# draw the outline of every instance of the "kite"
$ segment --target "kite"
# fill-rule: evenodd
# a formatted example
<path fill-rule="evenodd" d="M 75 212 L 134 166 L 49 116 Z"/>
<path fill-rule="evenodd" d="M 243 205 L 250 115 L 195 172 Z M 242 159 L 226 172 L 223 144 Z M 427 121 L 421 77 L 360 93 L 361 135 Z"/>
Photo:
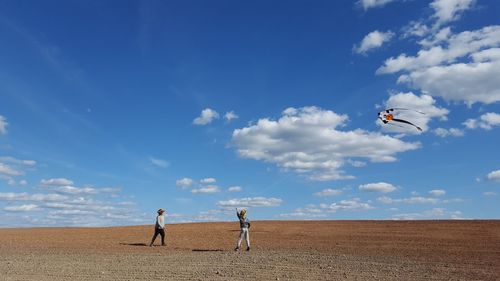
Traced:
<path fill-rule="evenodd" d="M 388 122 L 398 122 L 410 125 L 414 127 L 420 131 L 422 131 L 422 129 L 418 126 L 409 121 L 402 119 L 396 118 L 394 117 L 394 113 L 396 113 L 400 110 L 408 110 L 416 112 L 421 114 L 425 114 L 425 113 L 415 110 L 408 109 L 402 108 L 392 108 L 384 110 L 378 113 L 378 119 L 379 119 L 385 124 L 398 125 L 390 123 Z M 402 126 L 398 126 L 400 127 L 402 127 Z"/>

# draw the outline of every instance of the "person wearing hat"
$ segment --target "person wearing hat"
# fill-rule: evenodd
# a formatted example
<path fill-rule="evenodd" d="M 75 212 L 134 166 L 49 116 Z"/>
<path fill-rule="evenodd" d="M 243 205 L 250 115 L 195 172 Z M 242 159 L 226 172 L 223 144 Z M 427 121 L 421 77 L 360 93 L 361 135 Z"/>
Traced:
<path fill-rule="evenodd" d="M 165 213 L 164 209 L 160 208 L 157 212 L 158 214 L 156 218 L 155 229 L 155 231 L 150 244 L 149 246 L 152 247 L 155 240 L 158 235 L 162 236 L 161 237 L 161 244 L 162 246 L 166 246 L 165 241 L 165 228 L 164 211 Z"/>
<path fill-rule="evenodd" d="M 244 209 L 240 211 L 236 208 L 236 212 L 240 223 L 240 234 L 235 251 L 237 251 L 240 249 L 243 238 L 245 238 L 247 246 L 247 251 L 250 251 L 250 245 L 249 234 L 250 222 L 246 216 L 247 211 Z"/>

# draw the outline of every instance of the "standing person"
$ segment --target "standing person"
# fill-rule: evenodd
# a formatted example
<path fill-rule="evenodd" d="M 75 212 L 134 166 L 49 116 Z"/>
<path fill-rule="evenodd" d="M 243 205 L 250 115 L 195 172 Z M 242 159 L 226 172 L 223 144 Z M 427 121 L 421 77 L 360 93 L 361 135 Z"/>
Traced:
<path fill-rule="evenodd" d="M 162 236 L 161 237 L 161 246 L 166 246 L 165 241 L 165 224 L 164 215 L 163 215 L 165 211 L 161 208 L 157 211 L 158 214 L 156 218 L 155 229 L 155 231 L 150 244 L 149 246 L 152 247 L 155 240 L 158 235 Z"/>
<path fill-rule="evenodd" d="M 247 251 L 250 251 L 250 243 L 249 234 L 250 222 L 246 216 L 247 211 L 244 209 L 240 211 L 236 208 L 236 212 L 240 223 L 240 234 L 235 251 L 237 251 L 240 249 L 243 238 L 245 238 L 247 246 Z"/>

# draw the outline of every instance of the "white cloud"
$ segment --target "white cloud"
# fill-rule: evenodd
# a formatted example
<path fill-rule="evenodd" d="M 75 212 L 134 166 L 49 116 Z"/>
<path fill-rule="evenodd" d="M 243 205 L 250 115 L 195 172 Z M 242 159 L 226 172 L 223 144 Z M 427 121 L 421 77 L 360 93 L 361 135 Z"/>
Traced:
<path fill-rule="evenodd" d="M 49 187 L 51 191 L 54 191 L 67 194 L 71 194 L 75 195 L 82 194 L 87 194 L 89 195 L 94 194 L 111 193 L 115 193 L 115 194 L 120 192 L 120 188 L 96 188 L 88 186 L 79 188 L 80 187 L 76 187 L 67 185 L 68 186 L 57 186 Z"/>
<path fill-rule="evenodd" d="M 484 192 L 483 195 L 488 197 L 492 197 L 497 196 L 497 193 L 493 192 Z"/>
<path fill-rule="evenodd" d="M 0 201 L 24 201 L 47 202 L 57 202 L 64 201 L 68 199 L 68 198 L 69 197 L 58 194 L 41 194 L 15 193 L 10 192 L 8 193 L 0 193 Z"/>
<path fill-rule="evenodd" d="M 150 162 L 154 165 L 161 168 L 167 168 L 169 166 L 169 162 L 165 160 L 157 158 L 150 157 Z"/>
<path fill-rule="evenodd" d="M 193 120 L 193 124 L 198 125 L 206 125 L 210 123 L 215 119 L 217 119 L 219 118 L 219 114 L 214 110 L 209 108 L 205 108 L 207 109 L 202 110 L 201 115 Z"/>
<path fill-rule="evenodd" d="M 500 76 L 500 36 L 500 26 L 487 26 L 477 30 L 463 32 L 454 34 L 449 27 L 442 29 L 433 36 L 420 41 L 422 48 L 415 56 L 410 56 L 404 53 L 395 58 L 391 57 L 377 70 L 377 74 L 405 72 L 398 79 L 398 83 L 406 83 L 429 95 L 441 97 L 448 101 L 462 101 L 470 105 L 477 102 L 488 104 L 500 101 L 500 81 L 496 78 Z"/>
<path fill-rule="evenodd" d="M 8 206 L 4 208 L 4 211 L 13 212 L 21 212 L 36 211 L 40 209 L 38 206 L 39 205 L 31 204 L 26 204 L 24 205 Z"/>
<path fill-rule="evenodd" d="M 216 182 L 216 179 L 214 178 L 203 178 L 205 179 L 201 179 L 200 182 L 202 184 L 211 184 Z"/>
<path fill-rule="evenodd" d="M 281 214 L 278 216 L 282 218 L 301 219 L 311 219 L 324 218 L 327 216 L 326 212 L 318 207 L 314 206 L 310 206 L 312 207 L 303 208 L 299 208 L 290 213 Z"/>
<path fill-rule="evenodd" d="M 480 128 L 487 130 L 491 129 L 495 126 L 500 126 L 500 114 L 494 113 L 495 112 L 491 112 L 481 115 L 479 119 L 468 119 L 462 124 L 469 129 L 473 129 Z"/>
<path fill-rule="evenodd" d="M 434 134 L 440 137 L 444 138 L 449 136 L 454 137 L 460 137 L 464 136 L 464 132 L 460 129 L 456 128 L 448 128 L 450 129 L 442 128 L 437 128 L 433 130 Z"/>
<path fill-rule="evenodd" d="M 240 186 L 232 186 L 228 188 L 228 191 L 231 192 L 240 192 L 242 191 L 242 187 Z"/>
<path fill-rule="evenodd" d="M 496 181 L 500 182 L 500 170 L 496 170 L 491 172 L 487 175 L 487 179 L 492 181 Z"/>
<path fill-rule="evenodd" d="M 391 184 L 383 182 L 380 182 L 376 183 L 372 183 L 360 185 L 358 187 L 360 191 L 374 192 L 389 193 L 394 191 L 398 189 L 397 188 Z"/>
<path fill-rule="evenodd" d="M 5 134 L 7 133 L 7 129 L 6 129 L 8 125 L 8 123 L 5 117 L 4 117 L 0 115 L 0 134 Z"/>
<path fill-rule="evenodd" d="M 442 196 L 446 194 L 446 191 L 441 189 L 437 189 L 429 191 L 429 194 L 435 197 L 437 197 Z"/>
<path fill-rule="evenodd" d="M 441 120 L 445 120 L 447 115 L 449 112 L 447 109 L 438 107 L 435 104 L 436 101 L 429 95 L 422 95 L 418 96 L 410 92 L 406 93 L 400 93 L 391 95 L 388 100 L 383 103 L 388 108 L 399 108 L 410 109 L 408 110 L 398 110 L 393 112 L 395 118 L 406 120 L 420 127 L 425 132 L 428 128 L 428 124 L 433 118 L 437 118 Z M 377 121 L 377 124 L 382 127 L 384 131 L 408 134 L 418 134 L 421 132 L 415 128 L 415 127 L 398 122 L 390 122 L 395 126 L 393 126 Z"/>
<path fill-rule="evenodd" d="M 354 51 L 359 54 L 366 54 L 368 51 L 379 48 L 385 43 L 389 41 L 394 37 L 394 33 L 390 31 L 385 32 L 381 32 L 377 30 L 375 30 L 365 36 L 359 45 L 355 45 L 353 48 Z"/>
<path fill-rule="evenodd" d="M 376 199 L 383 204 L 435 204 L 440 202 L 438 199 L 434 198 L 425 197 L 417 196 L 411 197 L 409 198 L 395 199 L 385 196 L 383 196 Z"/>
<path fill-rule="evenodd" d="M 367 165 L 366 162 L 356 160 L 348 159 L 347 162 L 354 167 L 361 168 L 359 167 L 363 167 Z"/>
<path fill-rule="evenodd" d="M 229 122 L 233 120 L 234 119 L 238 119 L 239 117 L 240 116 L 236 115 L 234 111 L 228 111 L 230 112 L 226 112 L 224 116 L 224 119 Z"/>
<path fill-rule="evenodd" d="M 393 215 L 393 219 L 398 220 L 405 220 L 428 219 L 463 219 L 462 214 L 460 211 L 449 211 L 443 208 L 432 208 L 434 209 L 424 211 L 422 212 L 410 213 L 406 213 Z"/>
<path fill-rule="evenodd" d="M 194 181 L 192 179 L 188 178 L 183 178 L 181 179 L 176 181 L 176 186 L 181 187 L 183 189 L 187 188 L 193 185 Z"/>
<path fill-rule="evenodd" d="M 319 192 L 314 193 L 315 196 L 321 197 L 325 197 L 336 196 L 342 194 L 342 191 L 337 189 L 333 189 L 327 188 L 329 189 L 325 189 Z"/>
<path fill-rule="evenodd" d="M 359 0 L 357 3 L 357 5 L 361 6 L 365 11 L 371 8 L 381 7 L 391 2 L 392 2 L 396 0 Z"/>
<path fill-rule="evenodd" d="M 224 201 L 219 201 L 218 200 L 217 205 L 221 207 L 273 207 L 278 206 L 282 203 L 282 199 L 275 198 L 257 197 L 252 197 L 250 198 L 237 198 L 231 199 Z"/>
<path fill-rule="evenodd" d="M 210 185 L 210 186 L 203 187 L 196 189 L 192 189 L 191 192 L 196 194 L 199 193 L 215 193 L 220 192 L 220 191 L 219 187 L 214 185 Z"/>
<path fill-rule="evenodd" d="M 36 161 L 34 160 L 26 160 L 18 159 L 13 157 L 7 156 L 2 156 L 4 157 L 0 157 L 0 162 L 7 163 L 9 163 L 22 166 L 32 167 L 36 165 Z"/>
<path fill-rule="evenodd" d="M 22 171 L 19 171 L 13 168 L 8 165 L 1 163 L 0 164 L 0 174 L 2 174 L 6 176 L 20 176 L 24 174 Z"/>
<path fill-rule="evenodd" d="M 411 72 L 408 76 L 402 76 L 399 81 L 409 82 L 411 85 L 420 89 L 424 92 L 441 97 L 448 101 L 465 101 L 469 106 L 478 102 L 488 104 L 500 101 L 500 94 L 499 83 L 497 79 L 500 75 L 500 61 L 493 62 L 473 63 L 459 63 L 443 66 L 435 66 L 428 68 Z"/>
<path fill-rule="evenodd" d="M 354 199 L 343 200 L 329 204 L 321 204 L 317 205 L 311 204 L 306 207 L 296 209 L 289 213 L 280 214 L 279 217 L 283 218 L 294 219 L 312 219 L 325 218 L 329 215 L 340 211 L 349 212 L 366 211 L 374 208 L 368 203 L 363 202 L 358 198 L 352 198 Z"/>
<path fill-rule="evenodd" d="M 358 198 L 352 198 L 354 199 L 343 200 L 329 204 L 320 204 L 319 207 L 327 212 L 329 212 L 333 213 L 339 211 L 361 211 L 365 210 L 374 209 L 373 208 L 369 203 L 363 202 Z"/>
<path fill-rule="evenodd" d="M 437 20 L 437 25 L 443 24 L 447 22 L 453 21 L 458 19 L 463 12 L 471 8 L 474 4 L 476 0 L 435 0 L 429 5 L 434 9 L 435 13 L 434 16 Z"/>
<path fill-rule="evenodd" d="M 54 178 L 50 179 L 43 179 L 41 180 L 41 184 L 44 186 L 70 186 L 74 184 L 73 181 L 70 180 L 65 178 Z"/>
<path fill-rule="evenodd" d="M 412 36 L 421 37 L 428 35 L 431 30 L 430 29 L 426 24 L 421 21 L 411 21 L 407 26 L 403 27 L 402 31 L 403 33 L 403 38 L 407 38 Z"/>
<path fill-rule="evenodd" d="M 348 118 L 346 115 L 339 115 L 332 111 L 322 109 L 315 107 L 287 108 L 280 119 L 275 121 L 267 118 L 261 119 L 254 125 L 233 131 L 232 142 L 241 157 L 270 162 L 286 170 L 291 170 L 300 174 L 308 175 L 310 179 L 323 181 L 352 178 L 341 170 L 347 159 L 354 158 L 365 158 L 373 162 L 390 162 L 396 160 L 395 154 L 402 152 L 419 148 L 420 143 L 410 143 L 385 135 L 360 129 L 349 131 L 342 131 L 336 128 L 344 126 Z"/>

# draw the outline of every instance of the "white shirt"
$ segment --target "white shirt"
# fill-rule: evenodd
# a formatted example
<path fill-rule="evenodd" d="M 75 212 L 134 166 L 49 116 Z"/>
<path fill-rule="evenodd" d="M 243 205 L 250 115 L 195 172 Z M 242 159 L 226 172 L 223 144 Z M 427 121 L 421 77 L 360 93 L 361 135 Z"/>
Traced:
<path fill-rule="evenodd" d="M 156 227 L 162 229 L 165 227 L 164 216 L 165 215 L 158 215 L 156 219 Z"/>

